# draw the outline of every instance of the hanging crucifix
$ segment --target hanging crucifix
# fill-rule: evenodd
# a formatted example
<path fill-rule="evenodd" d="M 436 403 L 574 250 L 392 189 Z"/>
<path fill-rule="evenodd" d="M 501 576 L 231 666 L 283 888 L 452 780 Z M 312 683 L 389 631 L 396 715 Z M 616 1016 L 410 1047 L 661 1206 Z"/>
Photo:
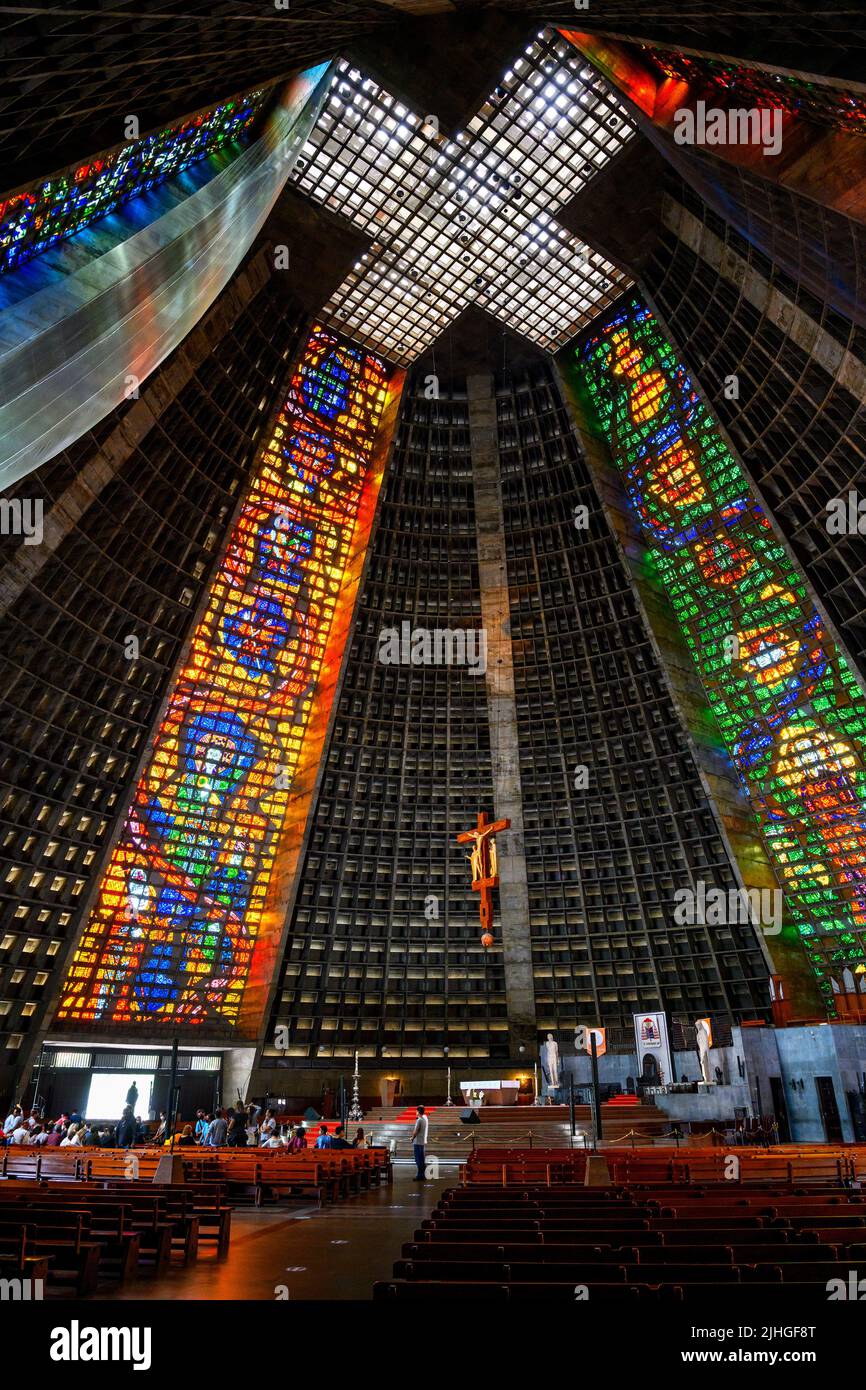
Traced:
<path fill-rule="evenodd" d="M 486 812 L 478 812 L 476 828 L 459 833 L 457 837 L 458 843 L 473 843 L 473 850 L 468 857 L 472 871 L 472 889 L 480 894 L 479 911 L 482 930 L 481 943 L 486 949 L 493 945 L 492 923 L 493 911 L 492 890 L 499 885 L 498 865 L 496 847 L 494 836 L 498 831 L 508 829 L 511 823 L 508 818 L 493 822 L 488 821 Z"/>

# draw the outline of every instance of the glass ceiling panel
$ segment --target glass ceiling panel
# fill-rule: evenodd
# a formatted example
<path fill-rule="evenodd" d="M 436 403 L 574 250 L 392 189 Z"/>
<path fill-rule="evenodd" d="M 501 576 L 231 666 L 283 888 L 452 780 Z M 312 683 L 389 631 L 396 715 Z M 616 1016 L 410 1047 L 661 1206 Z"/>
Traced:
<path fill-rule="evenodd" d="M 556 352 L 631 284 L 628 276 L 556 222 L 556 213 L 623 147 L 635 129 L 613 92 L 573 46 L 554 29 L 546 29 L 526 48 L 463 131 L 452 141 L 345 60 L 338 63 L 324 107 L 290 180 L 314 201 L 347 218 L 373 241 L 321 312 L 327 322 L 402 366 L 414 360 L 468 304 L 474 303 L 547 351 Z"/>

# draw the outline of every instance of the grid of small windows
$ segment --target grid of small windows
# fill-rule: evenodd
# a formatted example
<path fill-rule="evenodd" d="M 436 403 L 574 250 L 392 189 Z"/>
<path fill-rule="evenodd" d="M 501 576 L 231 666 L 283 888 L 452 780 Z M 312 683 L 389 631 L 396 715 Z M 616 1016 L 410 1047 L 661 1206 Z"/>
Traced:
<path fill-rule="evenodd" d="M 274 278 L 253 295 L 218 342 L 209 323 L 202 326 L 211 350 L 179 393 L 171 387 L 171 358 L 162 370 L 166 402 L 163 412 L 10 609 L 0 627 L 0 720 L 0 1036 L 0 1062 L 16 1037 L 21 1042 L 54 989 L 66 941 L 76 932 L 89 890 L 120 813 L 153 720 L 277 391 L 286 373 L 300 325 L 290 314 Z M 99 429 L 18 486 L 44 497 L 46 514 L 108 437 L 123 412 L 114 412 Z"/>
<path fill-rule="evenodd" d="M 7 66 L 0 101 L 0 163 L 9 189 L 118 143 L 130 113 L 136 113 L 143 131 L 167 125 L 186 112 L 216 103 L 238 89 L 238 73 L 249 87 L 287 78 L 292 73 L 328 59 L 354 37 L 389 23 L 393 13 L 373 0 L 291 0 L 291 14 L 273 4 L 251 15 L 249 6 L 234 0 L 163 0 L 155 7 L 121 0 L 113 5 L 7 8 L 2 18 Z"/>
<path fill-rule="evenodd" d="M 293 171 L 292 180 L 314 200 L 349 219 L 374 240 L 323 310 L 332 325 L 401 364 L 410 363 L 468 303 L 474 302 L 547 350 L 557 350 L 628 285 L 627 276 L 554 221 L 556 210 L 595 175 L 635 132 L 630 120 L 601 77 L 585 63 L 575 48 L 554 30 L 545 30 L 523 51 L 464 131 L 452 141 L 346 61 L 339 63 L 325 107 Z"/>
<path fill-rule="evenodd" d="M 722 276 L 671 232 L 665 232 L 645 273 L 645 282 L 684 359 L 692 363 L 699 381 L 802 566 L 835 623 L 855 664 L 866 674 L 866 547 L 853 527 L 835 534 L 828 526 L 828 505 L 834 498 L 866 497 L 866 408 L 814 355 L 806 352 L 743 295 L 741 286 Z M 866 334 L 788 274 L 709 209 L 698 196 L 676 180 L 676 196 L 762 278 L 790 300 L 854 357 L 866 363 Z M 732 374 L 738 377 L 738 399 L 732 399 L 725 387 Z"/>
<path fill-rule="evenodd" d="M 724 238 L 727 223 L 751 245 L 755 268 L 766 277 L 762 264 L 771 263 L 768 272 L 779 278 L 780 289 L 786 276 L 793 282 L 792 291 L 783 291 L 846 347 L 852 330 L 861 344 L 866 330 L 866 304 L 862 288 L 866 258 L 866 225 L 783 184 L 762 178 L 750 170 L 723 160 L 710 161 L 693 150 L 673 145 L 675 168 L 667 170 L 667 189 L 674 200 L 681 203 Z"/>
<path fill-rule="evenodd" d="M 674 891 L 702 881 L 729 889 L 736 881 L 622 563 L 599 504 L 551 370 L 542 361 L 529 379 L 501 384 L 496 398 L 507 544 L 526 854 L 538 1028 L 563 1029 L 594 1022 L 629 1028 L 639 1008 L 664 1008 L 684 1018 L 753 1016 L 767 1005 L 767 970 L 750 927 L 677 926 L 673 921 Z"/>
<path fill-rule="evenodd" d="M 493 803 L 486 684 L 465 667 L 381 663 L 381 634 L 404 629 L 478 628 L 481 616 L 466 398 L 424 399 L 423 382 L 407 385 L 363 586 L 293 915 L 269 1037 L 279 1025 L 289 1029 L 285 1060 L 349 1058 L 357 1046 L 362 1057 L 441 1059 L 446 1045 L 452 1058 L 505 1058 L 509 1054 L 502 958 L 479 945 L 477 899 L 469 887 L 468 866 L 455 836 Z M 277 1061 L 274 1047 L 265 1047 L 265 1066 Z"/>

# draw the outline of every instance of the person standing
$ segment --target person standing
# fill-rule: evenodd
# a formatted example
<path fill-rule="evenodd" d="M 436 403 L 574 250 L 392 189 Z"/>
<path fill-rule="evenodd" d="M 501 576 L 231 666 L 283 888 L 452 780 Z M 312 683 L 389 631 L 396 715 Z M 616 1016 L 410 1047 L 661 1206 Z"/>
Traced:
<path fill-rule="evenodd" d="M 277 1125 L 276 1119 L 272 1111 L 269 1107 L 265 1112 L 264 1118 L 261 1125 L 261 1135 L 263 1143 L 276 1133 Z"/>
<path fill-rule="evenodd" d="M 206 1114 L 203 1110 L 199 1109 L 196 1113 L 196 1120 L 194 1133 L 196 1144 L 201 1145 L 204 1141 L 212 1117 Z"/>
<path fill-rule="evenodd" d="M 139 1096 L 139 1092 L 137 1086 L 137 1082 L 134 1080 L 127 1093 L 126 1099 L 126 1103 L 135 1113 L 135 1107 Z"/>
<path fill-rule="evenodd" d="M 219 1109 L 215 1113 L 215 1117 L 208 1129 L 204 1142 L 205 1146 L 212 1147 L 220 1147 L 224 1145 L 226 1140 L 228 1125 L 223 1111 Z"/>
<path fill-rule="evenodd" d="M 429 1122 L 423 1105 L 417 1105 L 417 1116 L 412 1136 L 413 1155 L 416 1163 L 417 1173 L 413 1181 L 426 1181 L 426 1148 L 428 1136 Z"/>
<path fill-rule="evenodd" d="M 234 1113 L 228 1126 L 225 1144 L 229 1147 L 246 1147 L 248 1142 L 246 1127 L 246 1118 L 242 1111 Z"/>
<path fill-rule="evenodd" d="M 123 1109 L 121 1121 L 117 1127 L 117 1146 L 123 1148 L 130 1148 L 135 1144 L 137 1133 L 137 1127 L 131 1106 L 127 1105 Z"/>

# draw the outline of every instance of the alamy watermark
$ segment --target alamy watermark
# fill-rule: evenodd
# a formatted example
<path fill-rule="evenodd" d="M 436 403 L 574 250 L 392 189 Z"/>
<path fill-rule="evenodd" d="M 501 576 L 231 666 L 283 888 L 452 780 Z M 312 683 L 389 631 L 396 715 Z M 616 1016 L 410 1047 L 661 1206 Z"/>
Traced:
<path fill-rule="evenodd" d="M 13 1277 L 14 1278 L 0 1278 L 0 1301 L 42 1301 L 44 1297 L 44 1279 L 37 1279 Z"/>
<path fill-rule="evenodd" d="M 43 499 L 15 498 L 11 499 L 0 499 L 0 536 L 24 536 L 24 545 L 39 545 L 43 538 L 43 516 L 44 506 Z"/>
<path fill-rule="evenodd" d="M 826 1289 L 828 1296 L 828 1301 L 866 1301 L 866 1278 L 862 1278 L 858 1269 L 848 1269 L 847 1274 L 847 1280 L 840 1277 L 831 1279 L 826 1283 Z"/>
<path fill-rule="evenodd" d="M 725 925 L 750 923 L 761 927 L 767 935 L 778 935 L 782 930 L 783 896 L 781 889 L 760 888 L 722 889 L 698 880 L 694 888 L 684 888 L 675 891 L 674 921 L 679 925 Z"/>
<path fill-rule="evenodd" d="M 831 535 L 866 535 L 866 498 L 861 498 L 856 491 L 850 489 L 846 496 L 833 498 L 826 503 L 825 529 Z"/>
<path fill-rule="evenodd" d="M 72 1362 L 81 1361 L 116 1361 L 131 1364 L 134 1371 L 148 1370 L 151 1365 L 152 1333 L 150 1327 L 109 1327 L 81 1326 L 77 1319 L 73 1319 L 68 1327 L 60 1326 L 52 1329 L 49 1356 L 52 1361 Z"/>
<path fill-rule="evenodd" d="M 778 108 L 734 108 L 727 110 L 707 106 L 701 99 L 695 109 L 679 108 L 674 115 L 674 139 L 677 144 L 697 146 L 748 145 L 761 145 L 766 155 L 779 155 L 782 145 L 782 111 Z"/>
<path fill-rule="evenodd" d="M 441 665 L 466 667 L 471 675 L 484 675 L 487 669 L 487 635 L 485 629 L 441 629 L 413 628 L 409 621 L 404 621 L 399 628 L 385 628 L 379 633 L 378 660 L 385 665 L 407 665 L 416 666 Z"/>

